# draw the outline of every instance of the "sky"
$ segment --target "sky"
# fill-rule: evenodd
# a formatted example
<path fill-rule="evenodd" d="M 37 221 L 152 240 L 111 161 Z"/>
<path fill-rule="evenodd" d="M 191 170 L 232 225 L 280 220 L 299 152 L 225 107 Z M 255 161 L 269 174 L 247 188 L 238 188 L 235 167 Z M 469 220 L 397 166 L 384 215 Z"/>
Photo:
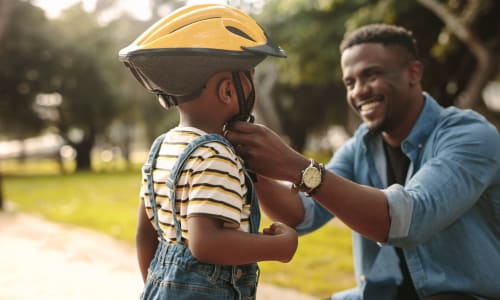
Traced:
<path fill-rule="evenodd" d="M 84 7 L 85 9 L 90 10 L 94 8 L 96 0 L 35 0 L 32 3 L 44 9 L 48 17 L 53 18 L 58 16 L 62 10 L 81 1 L 83 1 Z M 132 15 L 140 19 L 148 19 L 150 15 L 148 4 L 147 5 L 148 1 L 142 0 L 119 0 L 118 4 L 121 9 L 126 11 Z M 215 3 L 227 3 L 227 1 L 219 0 L 221 1 L 213 0 L 187 0 L 185 4 L 193 4 L 206 2 Z"/>

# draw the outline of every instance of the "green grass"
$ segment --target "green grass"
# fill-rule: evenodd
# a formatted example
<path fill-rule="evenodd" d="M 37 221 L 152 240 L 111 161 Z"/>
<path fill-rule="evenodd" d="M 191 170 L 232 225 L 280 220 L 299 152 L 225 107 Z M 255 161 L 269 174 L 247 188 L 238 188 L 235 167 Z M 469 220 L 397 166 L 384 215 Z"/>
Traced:
<path fill-rule="evenodd" d="M 4 199 L 15 206 L 16 210 L 40 215 L 50 220 L 78 225 L 97 230 L 132 244 L 134 239 L 140 179 L 140 170 L 109 172 L 105 171 L 59 175 L 57 165 L 48 162 L 22 165 L 10 162 L 2 164 Z M 351 235 L 349 230 L 338 222 L 332 222 L 316 232 L 300 237 L 298 250 L 291 263 L 267 262 L 260 263 L 261 271 L 261 282 L 271 283 L 279 286 L 293 288 L 310 295 L 320 298 L 325 298 L 333 292 L 354 286 L 351 247 Z M 269 220 L 264 218 L 262 226 L 269 224 Z"/>

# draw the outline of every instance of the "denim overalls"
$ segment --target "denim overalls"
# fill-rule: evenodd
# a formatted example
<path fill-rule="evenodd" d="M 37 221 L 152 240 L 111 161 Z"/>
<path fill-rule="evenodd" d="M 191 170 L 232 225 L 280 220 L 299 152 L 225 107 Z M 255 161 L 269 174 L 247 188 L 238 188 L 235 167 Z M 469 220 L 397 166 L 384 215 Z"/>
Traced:
<path fill-rule="evenodd" d="M 206 264 L 199 261 L 193 257 L 188 247 L 182 242 L 180 221 L 176 218 L 175 201 L 171 201 L 176 233 L 177 244 L 170 244 L 164 239 L 162 230 L 159 225 L 158 215 L 153 187 L 152 171 L 154 170 L 157 155 L 165 135 L 165 133 L 156 139 L 152 146 L 146 164 L 142 167 L 147 179 L 148 191 L 160 241 L 154 257 L 150 264 L 147 279 L 141 299 L 170 299 L 174 300 L 191 299 L 243 300 L 255 299 L 259 272 L 257 263 L 238 266 Z M 234 151 L 232 145 L 222 136 L 214 134 L 207 134 L 194 139 L 179 156 L 171 171 L 170 176 L 166 183 L 170 191 L 170 199 L 175 200 L 175 186 L 179 178 L 185 162 L 194 150 L 203 144 L 214 141 L 221 142 Z M 248 173 L 244 170 L 247 193 L 247 204 L 250 204 L 250 233 L 258 233 L 260 221 L 260 213 L 256 196 L 255 196 L 253 183 Z M 220 249 L 223 253 L 226 249 Z"/>

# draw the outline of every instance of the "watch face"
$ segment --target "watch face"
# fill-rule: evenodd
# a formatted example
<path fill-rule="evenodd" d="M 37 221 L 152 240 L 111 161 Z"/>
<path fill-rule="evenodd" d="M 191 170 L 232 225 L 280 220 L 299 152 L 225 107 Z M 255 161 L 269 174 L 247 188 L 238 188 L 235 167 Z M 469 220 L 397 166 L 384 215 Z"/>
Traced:
<path fill-rule="evenodd" d="M 313 189 L 320 185 L 321 181 L 321 171 L 318 169 L 314 167 L 309 167 L 304 170 L 303 177 L 303 182 L 306 187 L 310 189 Z"/>

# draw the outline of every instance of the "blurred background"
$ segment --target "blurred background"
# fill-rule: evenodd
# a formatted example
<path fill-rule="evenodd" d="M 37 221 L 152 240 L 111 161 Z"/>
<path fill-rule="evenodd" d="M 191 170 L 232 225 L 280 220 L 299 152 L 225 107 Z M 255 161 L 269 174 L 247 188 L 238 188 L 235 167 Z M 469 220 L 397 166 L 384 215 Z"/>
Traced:
<path fill-rule="evenodd" d="M 51 220 L 71 223 L 96 229 L 129 242 L 133 241 L 141 165 L 154 138 L 177 124 L 176 112 L 161 109 L 154 95 L 148 93 L 139 85 L 118 59 L 117 53 L 155 21 L 182 5 L 200 2 L 215 2 L 233 5 L 254 16 L 274 40 L 287 52 L 286 60 L 268 59 L 256 69 L 257 98 L 256 118 L 279 133 L 297 150 L 324 162 L 352 133 L 360 122 L 348 109 L 341 77 L 338 46 L 345 32 L 365 24 L 377 22 L 401 25 L 413 31 L 418 41 L 420 55 L 425 67 L 423 87 L 444 106 L 454 105 L 479 111 L 499 129 L 500 123 L 500 0 L 323 0 L 189 1 L 167 0 L 0 0 L 0 205 L 2 209 L 40 214 Z M 341 223 L 335 223 L 303 238 L 296 258 L 289 264 L 267 263 L 263 265 L 262 280 L 283 286 L 288 286 L 319 297 L 353 285 L 349 232 Z M 304 268 L 311 270 L 311 275 L 304 276 Z"/>

